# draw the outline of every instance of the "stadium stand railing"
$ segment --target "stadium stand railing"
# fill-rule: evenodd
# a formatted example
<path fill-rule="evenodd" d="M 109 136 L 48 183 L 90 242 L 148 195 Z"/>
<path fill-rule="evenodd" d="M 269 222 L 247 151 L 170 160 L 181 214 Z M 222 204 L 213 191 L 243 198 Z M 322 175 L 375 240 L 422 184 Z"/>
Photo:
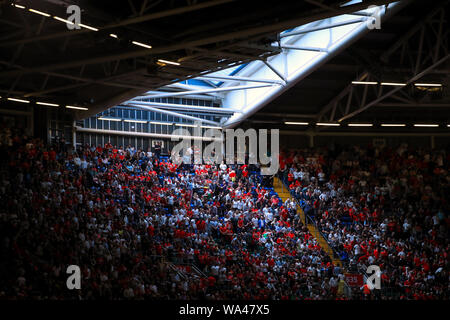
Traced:
<path fill-rule="evenodd" d="M 319 241 L 319 239 L 323 239 L 328 246 L 331 250 L 333 257 L 329 257 L 335 262 L 337 259 L 342 267 L 342 270 L 345 274 L 346 268 L 346 263 L 340 259 L 340 256 L 320 230 L 314 218 L 304 212 L 303 213 L 305 221 L 305 225 L 309 227 L 308 228 L 312 235 Z M 298 208 L 299 208 L 303 211 L 303 209 L 297 197 L 291 193 L 290 189 L 286 184 L 287 176 L 282 176 L 278 174 L 277 179 L 279 179 L 283 193 L 285 188 L 290 196 L 296 203 Z M 352 287 L 344 280 L 344 294 L 347 298 L 351 298 L 353 293 Z M 310 228 L 311 224 L 314 228 Z"/>

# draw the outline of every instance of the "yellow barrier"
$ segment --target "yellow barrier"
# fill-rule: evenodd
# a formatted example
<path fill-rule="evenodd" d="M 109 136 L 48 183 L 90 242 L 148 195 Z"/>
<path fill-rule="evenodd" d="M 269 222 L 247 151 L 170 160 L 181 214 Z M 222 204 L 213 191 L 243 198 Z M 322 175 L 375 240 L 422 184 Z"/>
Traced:
<path fill-rule="evenodd" d="M 308 223 L 306 225 L 310 233 L 316 238 L 320 245 L 328 255 L 329 255 L 333 262 L 333 264 L 342 267 L 342 263 L 340 259 L 336 259 L 332 249 L 324 238 L 314 224 Z M 278 177 L 274 177 L 274 182 L 273 184 L 274 190 L 282 200 L 284 202 L 289 198 L 293 198 L 290 193 L 288 188 L 284 184 Z M 300 216 L 302 222 L 305 222 L 305 214 L 302 208 L 297 204 L 297 212 Z"/>

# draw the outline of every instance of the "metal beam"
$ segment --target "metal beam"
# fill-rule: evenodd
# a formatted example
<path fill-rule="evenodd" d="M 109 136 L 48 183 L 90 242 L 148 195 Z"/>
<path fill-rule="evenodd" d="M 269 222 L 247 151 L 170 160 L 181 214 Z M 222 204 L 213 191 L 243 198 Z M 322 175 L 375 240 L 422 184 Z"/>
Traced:
<path fill-rule="evenodd" d="M 148 89 L 148 87 L 140 86 L 136 86 L 129 84 L 123 84 L 119 83 L 111 82 L 111 80 L 141 72 L 146 71 L 146 68 L 140 68 L 138 69 L 101 79 L 95 79 L 85 78 L 78 76 L 66 74 L 55 72 L 50 72 L 44 71 L 41 73 L 51 76 L 58 77 L 83 82 L 79 83 L 56 87 L 50 89 L 37 91 L 25 94 L 25 98 L 26 97 L 41 95 L 46 94 L 54 92 L 62 91 L 91 84 L 100 84 L 104 85 L 124 88 L 139 89 L 143 90 Z M 0 64 L 8 65 L 26 71 L 29 69 L 6 61 L 0 61 Z"/>
<path fill-rule="evenodd" d="M 450 107 L 450 103 L 416 103 L 412 102 L 407 104 L 403 103 L 379 103 L 373 106 L 378 107 L 401 107 L 410 108 L 414 107 L 433 108 L 438 107 L 448 108 Z"/>
<path fill-rule="evenodd" d="M 381 96 L 373 101 L 358 109 L 342 117 L 338 120 L 340 122 L 350 118 L 366 110 L 372 106 L 378 103 L 398 91 L 402 89 L 404 87 L 398 86 L 387 93 Z M 448 54 L 418 74 L 409 79 L 406 83 L 409 84 L 420 78 L 426 74 L 431 70 L 435 68 L 447 60 L 450 56 L 450 54 Z"/>
<path fill-rule="evenodd" d="M 168 97 L 181 96 L 193 94 L 202 94 L 211 93 L 222 92 L 239 90 L 243 90 L 259 88 L 274 86 L 270 84 L 265 84 L 267 85 L 256 85 L 240 86 L 236 86 L 220 88 L 209 89 L 199 90 L 186 91 L 180 92 L 168 93 L 152 95 L 146 96 L 149 98 L 164 98 Z"/>
<path fill-rule="evenodd" d="M 182 89 L 182 90 L 186 91 L 190 91 L 201 90 L 196 86 L 187 84 L 177 83 L 172 83 L 162 87 L 161 89 L 168 88 Z M 206 99 L 210 96 L 209 98 L 220 99 L 222 98 L 222 96 L 213 92 L 209 92 L 204 94 Z M 162 92 L 152 91 L 148 91 L 145 95 L 149 95 L 147 93 L 154 92 L 157 94 L 162 94 Z M 191 77 L 184 80 L 191 80 L 196 79 L 196 77 Z M 192 96 L 197 96 L 194 94 L 192 94 Z M 180 91 L 175 91 L 178 92 Z"/>
<path fill-rule="evenodd" d="M 92 84 L 91 82 L 84 82 L 80 83 L 76 83 L 62 86 L 54 87 L 49 89 L 31 92 L 24 95 L 24 97 L 29 97 L 45 95 L 50 93 L 59 92 L 72 89 L 78 88 Z"/>
<path fill-rule="evenodd" d="M 329 6 L 322 3 L 318 1 L 312 0 L 304 0 L 307 2 L 322 8 L 328 10 L 335 12 L 337 10 L 334 8 Z M 351 14 L 351 15 L 364 16 L 370 16 L 370 14 L 369 13 L 356 12 Z"/>
<path fill-rule="evenodd" d="M 350 83 L 336 96 L 324 107 L 321 110 L 318 114 L 317 113 L 316 119 L 320 121 L 324 114 L 330 110 L 335 106 L 337 102 L 343 98 L 348 94 L 349 94 L 354 84 Z M 368 72 L 365 72 L 355 80 L 359 81 L 363 81 L 368 76 Z"/>
<path fill-rule="evenodd" d="M 221 35 L 216 35 L 185 42 L 181 42 L 163 47 L 149 49 L 139 50 L 96 57 L 67 62 L 65 61 L 53 64 L 36 67 L 28 69 L 27 73 L 37 72 L 76 67 L 83 65 L 95 64 L 122 59 L 126 59 L 149 55 L 153 55 L 186 49 L 187 48 L 201 46 L 236 39 L 241 39 L 260 35 L 265 33 L 278 32 L 303 24 L 306 24 L 314 21 L 328 18 L 337 15 L 332 12 L 323 12 L 306 16 L 302 15 L 301 17 L 263 26 L 255 27 L 244 30 L 228 32 Z M 386 4 L 398 1 L 399 0 L 368 0 L 363 3 L 359 3 L 339 8 L 338 10 L 339 14 L 345 14 L 366 9 L 370 5 L 377 5 Z M 24 73 L 23 69 L 6 71 L 0 73 L 0 77 L 15 76 Z M 73 33 L 78 31 L 69 31 Z"/>
<path fill-rule="evenodd" d="M 431 133 L 436 136 L 450 136 L 450 132 L 447 133 L 443 132 L 438 132 L 434 133 L 430 132 L 381 132 L 377 131 L 363 132 L 338 132 L 334 131 L 332 132 L 329 131 L 325 132 L 313 132 L 305 130 L 306 131 L 298 131 L 280 130 L 280 135 L 295 135 L 293 136 L 302 135 L 325 136 L 369 136 L 367 137 L 376 136 L 403 136 L 401 137 L 410 136 L 412 137 L 417 136 L 424 136 L 429 137 Z"/>
<path fill-rule="evenodd" d="M 437 56 L 441 53 L 440 57 L 445 56 L 441 52 L 427 49 L 423 47 L 425 39 L 430 43 L 437 43 L 436 48 L 439 48 L 440 42 L 439 33 L 425 31 L 426 28 L 431 27 L 433 17 L 439 15 L 442 21 L 442 9 L 441 5 L 446 2 L 441 2 L 439 6 L 435 8 L 429 13 L 424 21 L 408 32 L 400 37 L 398 41 L 382 55 L 382 60 L 386 62 L 391 54 L 396 50 L 401 51 L 402 56 L 407 55 L 406 63 L 409 62 L 410 68 L 398 69 L 397 72 L 400 70 L 409 72 L 408 78 L 416 77 L 420 69 L 426 68 L 425 62 L 431 61 L 428 65 L 437 62 Z M 345 111 L 339 109 L 344 106 L 343 96 L 333 99 L 334 103 L 333 112 L 338 105 L 341 119 L 345 119 L 367 109 L 367 105 L 372 106 L 384 105 L 379 103 L 385 98 L 389 97 L 409 105 L 414 104 L 419 105 L 422 103 L 410 101 L 413 100 L 400 86 L 391 91 L 387 94 L 383 95 L 383 89 L 387 89 L 383 86 L 372 86 L 375 94 L 372 99 L 375 100 L 366 105 L 364 98 L 366 97 L 368 86 L 352 86 L 350 83 L 347 88 L 353 88 L 354 99 L 360 104 L 356 111 L 350 113 L 350 104 L 357 106 L 352 100 L 352 92 L 348 93 L 348 102 Z M 333 107 L 332 105 L 328 105 L 326 109 L 323 109 L 319 115 L 320 118 Z M 364 93 L 362 99 L 357 94 L 357 88 L 364 88 Z M 435 73 L 437 68 L 428 68 L 425 73 Z M 412 48 L 408 41 L 412 41 L 411 44 L 415 48 L 418 43 L 418 50 L 406 50 Z M 396 77 L 401 82 L 405 82 L 402 74 L 401 77 Z M 435 33 L 437 40 L 429 37 L 434 35 Z M 365 80 L 370 80 L 370 73 Z M 405 97 L 399 97 L 396 93 L 396 92 Z M 376 77 L 377 82 L 382 80 Z M 430 44 L 428 48 L 435 47 Z M 394 106 L 391 104 L 384 104 L 385 106 L 389 105 Z M 425 34 L 430 35 L 424 38 Z M 418 38 L 414 38 L 417 34 Z M 393 69 L 389 68 L 390 72 Z M 435 58 L 432 58 L 433 54 Z"/>
<path fill-rule="evenodd" d="M 287 82 L 287 79 L 274 67 L 267 61 L 265 60 L 260 60 L 269 68 L 279 77 L 283 80 L 284 84 L 288 83 Z"/>
<path fill-rule="evenodd" d="M 219 5 L 235 1 L 236 0 L 214 0 L 205 2 L 194 5 L 176 8 L 163 11 L 140 16 L 128 19 L 100 27 L 96 27 L 101 31 L 114 28 L 122 27 L 130 25 L 158 19 L 181 14 Z M 79 30 L 69 30 L 62 32 L 45 35 L 12 41 L 0 43 L 0 46 L 10 46 L 22 43 L 28 43 L 33 42 L 73 36 L 84 34 L 92 31 L 84 28 Z"/>
<path fill-rule="evenodd" d="M 165 108 L 179 110 L 189 111 L 210 112 L 215 113 L 232 114 L 238 112 L 243 112 L 236 109 L 226 108 L 208 107 L 200 106 L 186 105 L 182 104 L 168 103 L 153 102 L 141 101 L 132 100 L 128 102 L 137 105 L 152 106 L 160 108 Z"/>
<path fill-rule="evenodd" d="M 234 43 L 222 46 L 216 49 L 206 49 L 198 47 L 194 47 L 190 48 L 194 51 L 198 51 L 198 53 L 192 54 L 179 59 L 177 61 L 182 63 L 189 60 L 205 56 L 215 56 L 221 58 L 228 57 L 245 61 L 250 61 L 263 57 L 261 56 L 268 57 L 276 53 L 270 52 L 263 52 L 257 57 L 250 55 L 245 54 L 226 51 L 224 50 L 233 50 L 234 47 L 237 47 L 237 51 L 239 51 L 240 46 L 247 43 L 249 41 L 241 41 L 243 42 Z"/>
<path fill-rule="evenodd" d="M 286 33 L 280 34 L 280 38 L 290 37 L 291 36 L 303 34 L 317 31 L 326 30 L 332 28 L 339 27 L 347 25 L 352 24 L 363 22 L 367 20 L 366 18 L 357 18 L 359 19 L 354 19 L 342 22 L 328 24 L 320 26 L 310 28 L 306 28 L 301 30 L 294 31 Z"/>
<path fill-rule="evenodd" d="M 305 68 L 301 68 L 295 72 L 293 76 L 289 75 L 294 79 L 278 90 L 272 90 L 265 95 L 262 99 L 246 107 L 244 113 L 241 115 L 236 115 L 232 117 L 225 123 L 224 127 L 229 128 L 235 127 L 241 122 L 256 112 L 265 105 L 291 87 L 296 83 L 308 75 L 318 67 L 342 51 L 346 47 L 370 31 L 362 21 L 359 26 L 353 30 L 353 32 L 348 33 L 348 37 L 346 37 L 346 41 L 340 41 L 332 46 L 332 50 L 326 54 L 319 54 L 307 64 Z M 383 14 L 383 20 L 393 15 L 410 2 L 407 0 L 405 1 L 399 1 Z M 366 10 L 368 5 L 374 4 L 379 5 L 382 3 L 371 3 L 364 1 L 364 7 L 357 8 L 353 5 L 345 7 L 346 8 L 352 7 L 352 9 L 345 13 L 340 11 L 341 14 L 345 14 L 349 12 L 353 12 L 361 10 Z M 332 32 L 333 28 L 328 30 Z"/>
<path fill-rule="evenodd" d="M 221 97 L 220 97 L 213 95 L 185 95 L 187 96 L 181 96 L 178 98 L 183 99 L 181 98 L 191 99 L 198 99 L 212 101 L 216 101 L 221 100 Z M 141 96 L 135 97 L 135 99 L 140 98 L 147 99 L 151 97 L 149 96 L 153 94 L 172 93 L 169 91 L 148 91 Z M 164 88 L 168 87 L 166 86 L 162 87 Z M 176 92 L 178 91 L 173 91 Z"/>
<path fill-rule="evenodd" d="M 393 53 L 409 40 L 412 36 L 428 23 L 430 19 L 431 19 L 441 10 L 443 6 L 447 4 L 450 0 L 441 1 L 429 14 L 427 14 L 425 18 L 420 20 L 420 22 L 414 21 L 414 25 L 386 51 L 382 54 L 380 59 L 384 62 L 387 63 L 391 54 Z"/>
<path fill-rule="evenodd" d="M 9 109 L 4 109 L 0 108 L 0 114 L 8 114 L 15 115 L 28 116 L 32 116 L 32 112 L 30 111 L 21 111 Z"/>
<path fill-rule="evenodd" d="M 165 114 L 190 120 L 193 121 L 200 121 L 204 123 L 208 123 L 217 126 L 221 126 L 221 124 L 213 121 L 202 119 L 200 118 L 187 115 L 176 112 L 166 110 L 154 107 L 139 105 L 131 102 L 127 102 L 122 104 L 146 110 Z"/>
<path fill-rule="evenodd" d="M 278 84 L 283 84 L 283 82 L 278 80 L 266 79 L 256 78 L 244 77 L 240 76 L 214 75 L 203 75 L 195 78 L 196 79 L 214 79 L 226 81 L 235 81 L 256 82 L 265 83 Z"/>
<path fill-rule="evenodd" d="M 257 113 L 258 116 L 268 117 L 291 118 L 299 118 L 297 119 L 304 118 L 314 118 L 317 116 L 314 114 L 308 114 L 282 113 Z"/>
<path fill-rule="evenodd" d="M 113 80 L 121 77 L 130 75 L 138 73 L 147 70 L 145 69 L 138 69 L 129 72 L 111 76 L 101 79 L 93 79 L 53 72 L 42 72 L 47 75 L 83 82 L 57 87 L 51 88 L 46 90 L 42 90 L 29 93 L 26 94 L 25 97 L 36 96 L 71 89 L 88 85 L 93 84 L 99 84 L 107 86 L 126 88 L 136 89 L 140 89 L 144 90 L 149 88 L 142 86 L 137 86 L 130 84 L 111 82 Z"/>
<path fill-rule="evenodd" d="M 284 49 L 300 50 L 305 51 L 322 52 L 327 52 L 329 51 L 325 48 L 314 47 L 310 47 L 302 46 L 303 47 L 288 45 L 281 45 L 281 48 Z"/>
<path fill-rule="evenodd" d="M 215 140 L 218 141 L 222 141 L 222 139 L 213 137 L 194 136 L 167 134 L 150 133 L 140 132 L 126 131 L 110 130 L 102 129 L 84 128 L 76 126 L 75 128 L 76 132 L 87 133 L 103 134 L 114 135 L 123 135 L 136 137 L 151 137 L 155 138 L 178 139 L 183 139 L 190 138 L 193 140 L 211 141 Z"/>

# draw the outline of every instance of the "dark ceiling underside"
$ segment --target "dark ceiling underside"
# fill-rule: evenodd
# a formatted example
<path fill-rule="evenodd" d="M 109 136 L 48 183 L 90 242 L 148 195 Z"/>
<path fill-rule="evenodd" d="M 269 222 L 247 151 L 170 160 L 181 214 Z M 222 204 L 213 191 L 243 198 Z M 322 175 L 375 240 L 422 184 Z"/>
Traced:
<path fill-rule="evenodd" d="M 381 25 L 381 29 L 373 30 L 276 99 L 250 118 L 247 123 L 272 123 L 275 128 L 285 121 L 331 121 L 344 120 L 352 122 L 425 121 L 448 123 L 450 120 L 450 90 L 449 27 L 449 1 L 411 1 L 411 3 Z M 356 80 L 363 75 L 367 75 L 366 80 L 376 81 L 405 82 L 424 73 L 416 82 L 441 83 L 442 88 L 418 88 L 412 84 L 402 87 L 351 85 L 352 81 Z M 398 89 L 394 94 L 389 94 L 392 89 Z"/>
<path fill-rule="evenodd" d="M 27 9 L 16 8 L 8 1 L 1 1 L 0 24 L 0 96 L 23 98 L 89 107 L 89 114 L 94 114 L 147 91 L 206 72 L 212 72 L 258 59 L 263 60 L 281 51 L 270 45 L 277 37 L 278 32 L 306 23 L 332 16 L 365 8 L 369 5 L 387 3 L 393 1 L 367 1 L 348 7 L 340 7 L 341 1 L 246 1 L 220 0 L 198 1 L 125 0 L 119 1 L 47 0 L 43 1 L 14 1 Z M 406 120 L 449 121 L 450 113 L 448 41 L 449 35 L 449 1 L 429 1 L 413 0 L 399 12 L 383 23 L 380 30 L 373 30 L 248 119 L 248 123 L 278 124 L 288 120 L 334 121 L 339 120 L 366 121 Z M 410 84 L 390 95 L 388 87 L 351 85 L 351 80 L 392 81 L 404 82 L 423 72 L 421 82 L 443 83 L 442 88 L 427 92 Z M 101 29 L 97 32 L 86 29 L 68 30 L 63 22 L 26 11 L 31 8 L 67 19 L 66 7 L 76 3 L 81 9 L 81 23 Z M 181 66 L 157 65 L 157 58 L 181 62 Z M 152 45 L 151 50 L 134 45 L 132 40 Z M 111 33 L 116 34 L 119 39 L 111 38 Z"/>
<path fill-rule="evenodd" d="M 4 97 L 19 97 L 89 107 L 89 114 L 94 114 L 149 90 L 198 75 L 205 70 L 211 72 L 258 59 L 263 59 L 278 53 L 279 49 L 269 45 L 281 31 L 316 20 L 363 9 L 372 4 L 385 4 L 393 1 L 371 0 L 345 7 L 340 7 L 341 1 L 254 1 L 212 0 L 206 1 L 130 0 L 112 1 L 56 0 L 34 1 L 18 0 L 14 2 L 27 8 L 22 9 L 11 6 L 11 1 L 1 1 L 0 26 L 0 95 Z M 71 4 L 77 4 L 81 9 L 81 23 L 101 29 L 97 32 L 86 29 L 68 30 L 65 24 L 50 17 L 44 17 L 26 10 L 31 8 L 67 19 L 66 7 Z M 355 54 L 336 58 L 334 62 L 340 68 L 341 62 L 354 64 Z M 181 66 L 159 66 L 155 60 L 161 59 L 181 61 Z M 321 88 L 320 76 L 313 75 L 304 83 L 308 88 L 315 80 Z M 326 89 L 331 95 L 341 85 L 335 80 Z M 353 66 L 336 76 L 351 79 Z M 132 40 L 152 45 L 150 50 L 131 44 Z M 385 43 L 397 38 L 397 32 L 393 34 Z M 119 39 L 111 38 L 111 33 L 116 34 Z M 291 112 L 296 112 L 294 108 L 286 108 Z M 291 100 L 288 105 L 298 105 Z"/>

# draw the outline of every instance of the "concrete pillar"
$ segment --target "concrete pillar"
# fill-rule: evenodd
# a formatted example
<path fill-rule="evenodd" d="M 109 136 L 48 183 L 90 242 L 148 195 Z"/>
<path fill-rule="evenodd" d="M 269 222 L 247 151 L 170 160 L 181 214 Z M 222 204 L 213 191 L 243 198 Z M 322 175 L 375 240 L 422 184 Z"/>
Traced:
<path fill-rule="evenodd" d="M 75 130 L 76 125 L 76 121 L 73 121 L 72 130 L 72 140 L 73 150 L 76 150 L 76 128 Z"/>
<path fill-rule="evenodd" d="M 433 134 L 431 137 L 430 135 L 430 140 L 431 148 L 434 149 L 435 147 L 435 137 Z"/>
<path fill-rule="evenodd" d="M 27 116 L 27 133 L 29 136 L 33 136 L 34 134 L 34 108 L 30 107 L 29 107 L 30 114 L 31 115 Z"/>
<path fill-rule="evenodd" d="M 311 132 L 309 135 L 309 147 L 312 148 L 314 147 L 314 136 Z"/>

